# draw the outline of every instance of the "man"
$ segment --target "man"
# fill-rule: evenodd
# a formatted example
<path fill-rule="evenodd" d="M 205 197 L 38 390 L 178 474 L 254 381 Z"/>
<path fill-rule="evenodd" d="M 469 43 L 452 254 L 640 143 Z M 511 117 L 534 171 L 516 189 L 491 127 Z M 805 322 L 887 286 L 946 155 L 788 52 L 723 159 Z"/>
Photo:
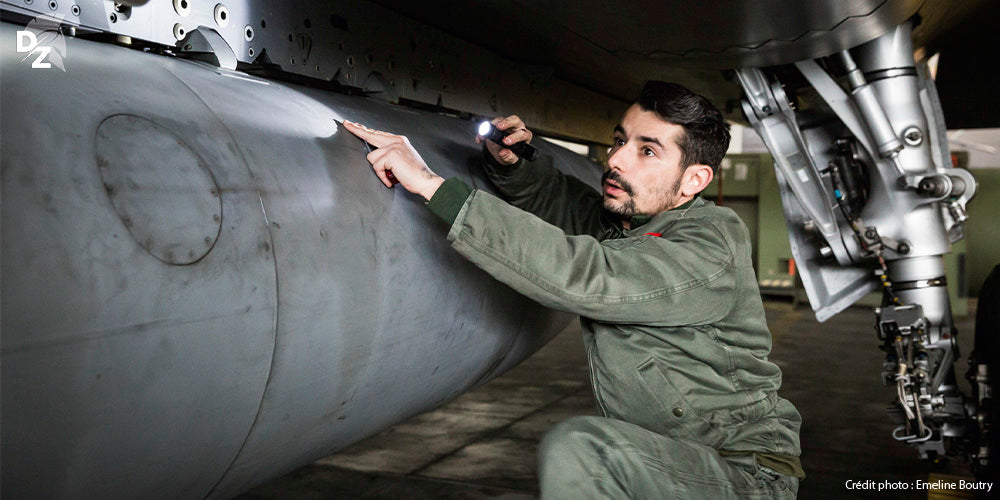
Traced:
<path fill-rule="evenodd" d="M 428 199 L 430 210 L 452 225 L 447 238 L 458 252 L 502 282 L 545 306 L 580 314 L 593 388 L 602 417 L 576 417 L 556 426 L 539 446 L 541 497 L 545 498 L 795 498 L 802 470 L 798 460 L 800 416 L 791 404 L 775 394 L 781 383 L 780 369 L 767 360 L 771 341 L 752 267 L 747 229 L 731 210 L 714 206 L 698 196 L 716 174 L 731 137 L 720 113 L 705 99 L 676 84 L 650 81 L 616 127 L 600 193 L 552 168 L 549 157 L 526 163 L 505 147 L 533 136 L 517 116 L 493 120 L 498 129 L 510 132 L 502 146 L 486 141 L 484 164 L 488 176 L 509 203 L 469 186 L 457 177 L 446 181 L 431 171 L 405 138 L 344 122 L 349 130 L 379 148 L 367 156 L 380 179 L 391 188 L 393 175 L 403 187 Z"/>

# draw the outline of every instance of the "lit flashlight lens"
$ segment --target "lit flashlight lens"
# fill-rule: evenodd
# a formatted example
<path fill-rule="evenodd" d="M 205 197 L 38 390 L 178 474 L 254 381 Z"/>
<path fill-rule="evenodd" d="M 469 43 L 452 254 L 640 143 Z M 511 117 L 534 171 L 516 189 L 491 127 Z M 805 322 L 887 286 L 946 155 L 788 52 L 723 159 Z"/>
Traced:
<path fill-rule="evenodd" d="M 487 137 L 490 134 L 492 127 L 491 123 L 487 121 L 483 121 L 479 126 L 478 130 L 478 134 L 483 137 Z"/>

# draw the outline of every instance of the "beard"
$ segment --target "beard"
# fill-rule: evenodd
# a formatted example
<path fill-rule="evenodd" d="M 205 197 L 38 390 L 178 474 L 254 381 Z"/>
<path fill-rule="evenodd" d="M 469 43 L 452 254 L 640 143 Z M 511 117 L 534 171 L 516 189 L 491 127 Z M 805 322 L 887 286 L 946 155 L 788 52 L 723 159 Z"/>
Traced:
<path fill-rule="evenodd" d="M 625 201 L 619 201 L 615 199 L 605 197 L 603 206 L 605 210 L 624 219 L 629 219 L 636 214 L 636 206 L 634 198 L 635 189 L 614 170 L 607 170 L 602 175 L 601 181 L 603 186 L 605 181 L 610 180 L 617 184 L 628 197 Z"/>
<path fill-rule="evenodd" d="M 612 199 L 604 199 L 604 209 L 608 212 L 617 216 L 624 220 L 630 219 L 637 214 L 636 209 L 635 202 L 632 198 L 622 202 Z"/>
<path fill-rule="evenodd" d="M 603 206 L 606 211 L 617 216 L 626 221 L 637 215 L 646 215 L 653 216 L 661 212 L 673 208 L 680 196 L 681 176 L 677 178 L 668 192 L 662 193 L 659 202 L 655 204 L 660 208 L 653 213 L 640 213 L 637 209 L 635 197 L 635 188 L 621 177 L 616 171 L 608 170 L 602 176 L 602 186 L 605 180 L 611 180 L 621 188 L 627 196 L 626 200 L 604 197 Z"/>

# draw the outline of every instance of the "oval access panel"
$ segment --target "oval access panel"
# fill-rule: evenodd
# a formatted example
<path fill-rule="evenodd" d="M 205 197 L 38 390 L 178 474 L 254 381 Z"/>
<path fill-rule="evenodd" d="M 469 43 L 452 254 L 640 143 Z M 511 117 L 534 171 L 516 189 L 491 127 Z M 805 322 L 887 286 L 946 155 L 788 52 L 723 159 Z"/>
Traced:
<path fill-rule="evenodd" d="M 220 190 L 205 162 L 173 132 L 146 118 L 127 114 L 110 115 L 98 126 L 96 138 L 97 164 L 107 195 L 126 228 L 139 245 L 156 258 L 168 264 L 179 265 L 191 264 L 203 258 L 212 248 L 219 235 L 223 216 Z"/>

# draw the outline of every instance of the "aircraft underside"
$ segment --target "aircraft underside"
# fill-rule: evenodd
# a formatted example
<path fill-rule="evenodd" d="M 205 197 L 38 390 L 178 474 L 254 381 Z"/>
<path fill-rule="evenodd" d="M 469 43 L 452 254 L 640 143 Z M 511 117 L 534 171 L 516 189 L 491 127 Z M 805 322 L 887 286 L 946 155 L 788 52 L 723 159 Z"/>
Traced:
<path fill-rule="evenodd" d="M 626 39 L 627 26 L 605 10 L 484 2 L 472 27 L 435 19 L 444 3 L 362 2 L 269 2 L 199 4 L 185 0 L 58 2 L 3 0 L 2 41 L 2 489 L 9 498 L 226 498 L 438 405 L 518 364 L 561 329 L 570 317 L 544 309 L 483 274 L 449 249 L 441 226 L 416 197 L 383 189 L 367 167 L 363 143 L 339 128 L 345 119 L 406 135 L 441 176 L 462 176 L 481 189 L 492 189 L 478 169 L 474 118 L 516 113 L 545 133 L 601 146 L 643 79 L 676 79 L 743 113 L 773 155 L 795 260 L 817 319 L 825 320 L 874 290 L 884 295 L 874 323 L 885 361 L 878 369 L 893 392 L 894 437 L 928 459 L 946 456 L 970 460 L 977 471 L 991 470 L 991 353 L 979 348 L 969 371 L 975 394 L 962 394 L 956 385 L 957 346 L 942 258 L 960 237 L 977 182 L 968 171 L 952 167 L 942 109 L 925 61 L 914 61 L 914 14 L 937 10 L 918 1 L 779 2 L 764 13 L 699 7 L 686 13 L 738 32 L 712 46 L 691 46 L 692 36 Z M 557 146 L 536 141 L 564 170 L 596 186 L 601 172 L 593 162 Z M 630 2 L 617 6 L 627 12 L 650 9 L 668 25 L 687 2 Z M 496 28 L 514 22 L 507 50 L 496 46 Z M 775 28 L 763 20 L 780 14 L 786 23 Z"/>

